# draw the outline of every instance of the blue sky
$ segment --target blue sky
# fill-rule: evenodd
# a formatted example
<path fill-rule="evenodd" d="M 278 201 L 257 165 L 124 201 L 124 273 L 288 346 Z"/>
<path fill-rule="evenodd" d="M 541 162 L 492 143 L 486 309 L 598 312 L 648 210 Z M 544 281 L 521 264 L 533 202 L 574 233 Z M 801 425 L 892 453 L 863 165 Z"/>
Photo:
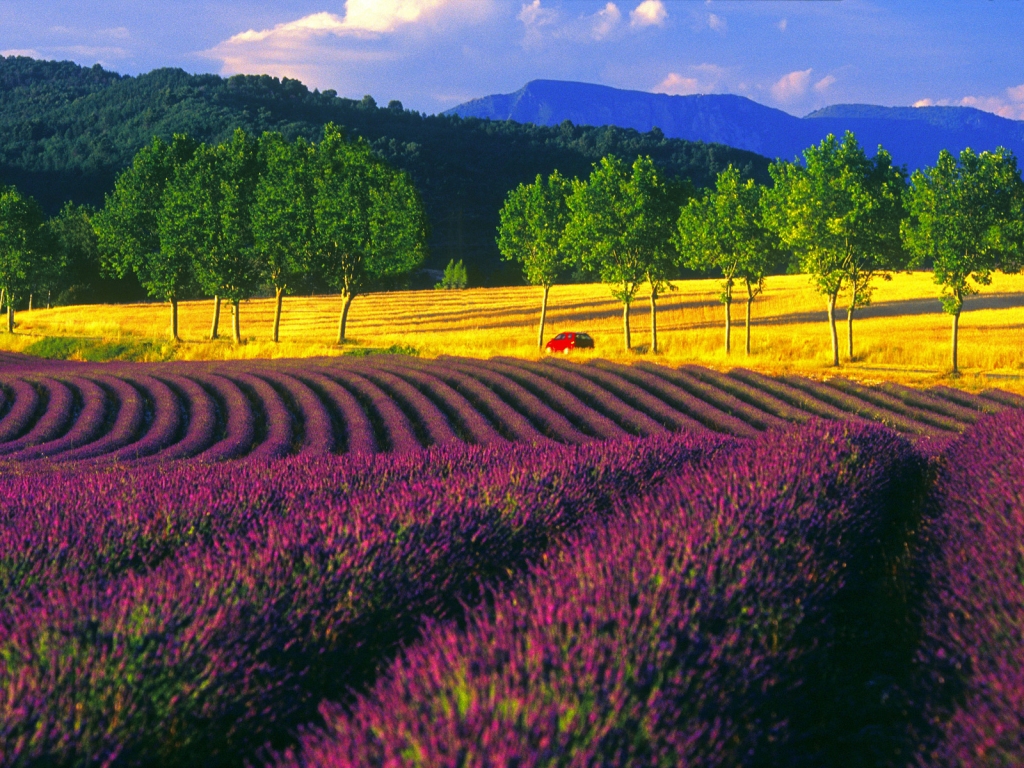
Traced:
<path fill-rule="evenodd" d="M 407 107 L 432 114 L 477 96 L 514 91 L 533 78 L 577 80 L 623 88 L 671 93 L 737 93 L 798 115 L 833 103 L 918 104 L 966 104 L 1024 121 L 1024 4 L 1021 0 L 872 2 L 865 0 L 511 0 L 285 0 L 278 2 L 105 0 L 0 0 L 0 52 L 102 65 L 132 75 L 165 66 L 226 75 L 241 72 L 295 77 L 314 87 L 357 98 L 369 92 L 381 103 L 398 98 Z"/>

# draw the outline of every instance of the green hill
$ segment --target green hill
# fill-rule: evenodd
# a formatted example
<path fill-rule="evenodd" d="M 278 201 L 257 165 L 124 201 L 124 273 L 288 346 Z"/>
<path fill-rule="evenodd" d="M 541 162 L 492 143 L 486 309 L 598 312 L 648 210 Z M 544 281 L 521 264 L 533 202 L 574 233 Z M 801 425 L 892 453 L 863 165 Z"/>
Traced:
<path fill-rule="evenodd" d="M 368 140 L 379 154 L 408 172 L 422 195 L 432 229 L 428 267 L 441 268 L 452 258 L 465 260 L 472 285 L 517 283 L 517 272 L 500 261 L 494 241 L 499 209 L 510 188 L 556 169 L 569 176 L 586 176 L 592 163 L 609 152 L 628 158 L 647 153 L 667 171 L 688 178 L 698 187 L 707 185 L 730 162 L 760 181 L 767 181 L 767 158 L 730 147 L 665 138 L 658 129 L 644 134 L 626 128 L 563 125 L 548 127 L 445 116 L 429 116 L 405 109 L 397 102 L 379 108 L 370 97 L 359 101 L 338 97 L 334 91 L 311 91 L 299 81 L 260 76 L 191 75 L 179 69 L 159 69 L 135 78 L 67 62 L 39 61 L 23 57 L 0 57 L 0 180 L 36 197 L 51 214 L 66 200 L 100 206 L 119 172 L 154 134 L 166 138 L 183 131 L 209 142 L 226 139 L 237 126 L 256 133 L 274 129 L 290 137 L 318 138 L 324 124 L 331 121 Z"/>

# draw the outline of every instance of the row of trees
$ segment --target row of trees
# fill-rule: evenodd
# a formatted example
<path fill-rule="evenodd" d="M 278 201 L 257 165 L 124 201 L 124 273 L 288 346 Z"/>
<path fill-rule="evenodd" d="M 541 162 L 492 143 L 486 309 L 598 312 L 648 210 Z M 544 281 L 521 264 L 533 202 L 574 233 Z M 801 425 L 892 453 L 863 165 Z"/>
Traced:
<path fill-rule="evenodd" d="M 73 268 L 78 252 L 91 249 L 106 272 L 122 277 L 133 273 L 150 296 L 171 303 L 171 338 L 178 340 L 178 300 L 201 293 L 214 298 L 210 338 L 218 338 L 221 300 L 229 301 L 233 310 L 232 332 L 235 342 L 241 341 L 239 302 L 270 286 L 277 295 L 272 338 L 278 342 L 283 295 L 300 290 L 331 289 L 343 295 L 337 342 L 344 343 L 349 309 L 354 297 L 418 268 L 426 253 L 427 223 L 420 200 L 407 175 L 391 168 L 362 141 L 349 142 L 335 126 L 327 125 L 321 142 L 287 141 L 277 132 L 254 137 L 240 130 L 223 144 L 207 145 L 180 134 L 167 143 L 156 137 L 118 178 L 102 210 L 92 215 L 86 209 L 69 206 L 58 216 L 47 222 L 37 204 L 12 188 L 0 188 L 0 303 L 7 302 L 8 329 L 14 331 L 14 306 L 32 294 L 49 293 Z"/>
<path fill-rule="evenodd" d="M 683 268 L 720 274 L 725 315 L 725 350 L 731 350 L 731 307 L 735 287 L 743 286 L 746 300 L 746 353 L 750 353 L 750 306 L 763 291 L 767 275 L 794 268 L 807 274 L 827 305 L 833 366 L 841 362 L 835 311 L 841 294 L 847 296 L 847 353 L 852 360 L 854 311 L 870 304 L 875 279 L 890 279 L 892 271 L 931 266 L 944 310 L 953 315 L 952 368 L 956 372 L 958 323 L 965 299 L 991 280 L 992 271 L 1018 272 L 1024 265 L 1024 185 L 1013 154 L 1001 149 L 977 154 L 967 148 L 957 157 L 942 151 L 936 165 L 908 176 L 882 148 L 870 159 L 849 131 L 841 141 L 832 135 L 804 152 L 803 163 L 778 162 L 769 167 L 773 185 L 760 186 L 730 166 L 718 176 L 715 186 L 696 197 L 687 184 L 663 177 L 648 157 L 640 157 L 630 167 L 610 156 L 595 164 L 588 180 L 568 180 L 556 173 L 511 191 L 501 212 L 497 241 L 504 259 L 521 262 L 527 282 L 544 288 L 538 345 L 542 347 L 549 288 L 573 274 L 595 275 L 610 286 L 614 296 L 623 303 L 624 347 L 630 348 L 629 307 L 641 286 L 648 285 L 651 299 L 651 350 L 657 351 L 657 300 Z"/>

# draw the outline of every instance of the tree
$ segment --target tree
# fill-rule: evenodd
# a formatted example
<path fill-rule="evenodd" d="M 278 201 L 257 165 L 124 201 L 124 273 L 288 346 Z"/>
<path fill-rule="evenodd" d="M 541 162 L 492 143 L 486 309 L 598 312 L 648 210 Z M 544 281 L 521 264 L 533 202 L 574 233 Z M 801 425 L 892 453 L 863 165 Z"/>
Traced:
<path fill-rule="evenodd" d="M 5 297 L 7 304 L 7 333 L 14 333 L 15 306 L 25 295 L 32 285 L 33 274 L 45 255 L 44 217 L 40 207 L 32 198 L 21 195 L 14 187 L 0 187 L 0 296 Z"/>
<path fill-rule="evenodd" d="M 545 181 L 539 173 L 534 183 L 527 185 L 521 184 L 509 193 L 500 213 L 497 242 L 503 260 L 520 262 L 527 282 L 543 289 L 538 338 L 538 349 L 543 349 L 547 307 L 550 288 L 563 277 L 568 262 L 561 242 L 570 217 L 567 200 L 572 191 L 572 184 L 555 170 Z"/>
<path fill-rule="evenodd" d="M 338 344 L 344 344 L 348 313 L 353 299 L 384 281 L 410 272 L 422 263 L 426 249 L 426 220 L 417 192 L 405 173 L 394 170 L 374 154 L 364 141 L 347 142 L 337 126 L 327 124 L 322 141 L 316 147 L 312 168 L 314 246 L 317 262 L 328 285 L 342 294 L 343 305 L 339 321 Z"/>
<path fill-rule="evenodd" d="M 904 222 L 902 234 L 915 266 L 931 261 L 943 309 L 952 316 L 951 360 L 953 374 L 958 373 L 958 326 L 965 299 L 978 291 L 975 285 L 989 285 L 994 270 L 1017 271 L 1024 260 L 1024 234 L 1021 217 L 1024 212 L 1024 188 L 1014 155 L 1002 148 L 978 155 L 968 148 L 962 151 L 958 160 L 948 151 L 942 150 L 935 166 L 913 173 L 909 195 L 909 218 Z"/>
<path fill-rule="evenodd" d="M 219 309 L 217 299 L 222 297 L 231 301 L 233 312 L 232 332 L 235 343 L 241 342 L 239 303 L 252 295 L 260 284 L 262 272 L 253 247 L 251 216 L 259 168 L 257 142 L 238 129 L 229 142 L 211 147 L 201 145 L 187 163 L 177 168 L 163 195 L 163 205 L 157 217 L 162 248 L 171 252 L 187 254 L 192 262 L 197 281 L 202 290 L 215 297 L 214 320 L 211 336 L 215 338 Z"/>
<path fill-rule="evenodd" d="M 684 264 L 692 269 L 703 271 L 716 270 L 723 278 L 721 300 L 725 307 L 725 352 L 731 352 L 731 306 L 735 282 L 741 280 L 746 290 L 746 318 L 745 351 L 748 356 L 751 350 L 750 333 L 752 303 L 763 290 L 766 276 L 779 261 L 782 251 L 778 239 L 764 224 L 761 204 L 763 189 L 752 180 L 742 181 L 738 170 L 731 165 L 718 176 L 715 188 L 706 190 L 702 198 L 691 200 L 680 213 L 674 238 L 674 242 Z"/>
<path fill-rule="evenodd" d="M 456 261 L 451 259 L 445 269 L 443 275 L 442 280 L 435 285 L 435 289 L 450 290 L 457 290 L 466 289 L 468 282 L 468 275 L 463 260 Z"/>
<path fill-rule="evenodd" d="M 765 222 L 799 258 L 801 269 L 809 274 L 816 289 L 826 297 L 832 349 L 832 365 L 839 366 L 839 351 L 835 312 L 838 296 L 853 274 L 859 277 L 859 285 L 851 286 L 853 303 L 870 295 L 870 278 L 882 270 L 898 266 L 888 260 L 900 246 L 894 236 L 898 231 L 902 208 L 897 193 L 898 172 L 893 171 L 888 155 L 882 149 L 874 160 L 868 159 L 852 133 L 847 131 L 841 143 L 831 134 L 819 144 L 804 151 L 805 166 L 780 161 L 769 167 L 775 186 L 765 193 Z M 856 307 L 851 304 L 850 325 L 850 345 L 852 353 L 852 309 Z"/>
<path fill-rule="evenodd" d="M 651 306 L 652 352 L 657 350 L 656 303 L 659 291 L 666 285 L 673 260 L 671 256 L 671 233 L 678 215 L 680 200 L 687 194 L 684 186 L 665 183 L 649 157 L 638 157 L 630 169 L 615 156 L 606 156 L 596 164 L 587 182 L 577 182 L 567 204 L 571 214 L 563 240 L 565 249 L 577 257 L 585 270 L 595 273 L 611 287 L 613 296 L 623 303 L 624 348 L 631 349 L 629 309 L 641 285 L 647 281 L 651 287 Z"/>
<path fill-rule="evenodd" d="M 92 221 L 95 212 L 89 207 L 68 202 L 57 215 L 48 220 L 46 226 L 49 235 L 52 252 L 48 273 L 38 287 L 40 291 L 46 291 L 48 307 L 52 300 L 60 301 L 62 295 L 66 297 L 69 290 L 86 285 L 98 274 L 100 261 L 99 242 Z"/>
<path fill-rule="evenodd" d="M 104 270 L 122 277 L 133 271 L 149 296 L 170 302 L 171 308 L 171 339 L 178 342 L 178 300 L 194 282 L 193 264 L 189 253 L 162 242 L 159 227 L 164 192 L 178 168 L 182 167 L 192 158 L 197 146 L 195 140 L 177 133 L 169 144 L 157 137 L 136 155 L 131 166 L 117 178 L 113 192 L 107 195 L 104 208 L 94 218 Z"/>
<path fill-rule="evenodd" d="M 259 139 L 262 173 L 256 187 L 252 216 L 252 225 L 255 253 L 275 291 L 275 309 L 272 336 L 274 342 L 278 343 L 284 292 L 299 288 L 306 280 L 310 272 L 311 246 L 313 224 L 310 167 L 312 148 L 303 138 L 288 144 L 280 133 L 266 133 Z"/>

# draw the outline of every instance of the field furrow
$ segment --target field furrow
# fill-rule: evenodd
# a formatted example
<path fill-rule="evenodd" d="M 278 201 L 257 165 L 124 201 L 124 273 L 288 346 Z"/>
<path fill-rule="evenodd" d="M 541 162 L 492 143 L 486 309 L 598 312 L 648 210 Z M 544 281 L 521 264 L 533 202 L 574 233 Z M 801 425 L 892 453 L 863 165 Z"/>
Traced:
<path fill-rule="evenodd" d="M 296 453 L 332 453 L 335 444 L 334 427 L 330 412 L 324 403 L 310 387 L 288 373 L 270 369 L 266 370 L 258 370 L 254 373 L 274 387 L 280 395 L 289 401 L 294 417 L 294 428 L 301 430 L 296 442 Z"/>
<path fill-rule="evenodd" d="M 385 450 L 396 453 L 414 452 L 422 449 L 422 444 L 416 436 L 412 424 L 407 416 L 392 398 L 371 381 L 360 375 L 341 367 L 335 367 L 324 373 L 346 387 L 361 401 L 366 412 L 373 422 L 378 444 Z"/>
<path fill-rule="evenodd" d="M 344 452 L 356 455 L 369 455 L 377 452 L 377 443 L 372 422 L 356 397 L 347 389 L 323 375 L 312 371 L 296 370 L 292 372 L 297 380 L 308 385 L 321 399 L 334 418 L 336 432 L 335 443 L 345 448 Z"/>
<path fill-rule="evenodd" d="M 858 397 L 847 393 L 826 383 L 812 380 L 797 376 L 785 376 L 783 381 L 793 387 L 800 389 L 808 395 L 854 415 L 889 426 L 901 432 L 918 435 L 933 435 L 940 432 L 936 427 L 919 423 L 908 417 L 884 407 L 865 401 Z"/>
<path fill-rule="evenodd" d="M 424 445 L 429 446 L 461 442 L 447 416 L 428 398 L 413 386 L 400 377 L 371 365 L 354 367 L 353 369 L 377 385 L 403 409 Z"/>
<path fill-rule="evenodd" d="M 0 445 L 10 442 L 19 438 L 29 429 L 35 417 L 40 405 L 39 393 L 29 382 L 19 378 L 14 378 L 6 382 L 10 392 L 9 408 L 0 420 Z"/>
<path fill-rule="evenodd" d="M 245 373 L 233 373 L 231 379 L 247 397 L 254 420 L 258 426 L 254 436 L 254 446 L 247 456 L 254 459 L 269 459 L 278 458 L 291 454 L 296 441 L 296 431 L 297 421 L 281 396 L 268 382 L 258 376 Z"/>
<path fill-rule="evenodd" d="M 108 417 L 117 406 L 108 395 L 96 382 L 82 377 L 74 377 L 67 380 L 67 384 L 77 392 L 77 399 L 82 403 L 81 408 L 70 427 L 61 437 L 25 448 L 12 455 L 19 460 L 48 459 L 58 457 L 63 453 L 99 440 L 106 431 Z M 52 404 L 48 404 L 46 415 L 51 413 Z"/>
<path fill-rule="evenodd" d="M 111 404 L 110 411 L 113 415 L 108 431 L 97 440 L 60 455 L 60 461 L 71 461 L 94 458 L 102 458 L 131 443 L 137 439 L 144 424 L 145 414 L 145 402 L 141 394 L 129 383 L 117 377 L 111 376 L 97 376 L 94 382 L 107 389 Z"/>
<path fill-rule="evenodd" d="M 709 369 L 694 365 L 686 365 L 679 369 L 710 385 L 722 390 L 755 408 L 790 423 L 803 423 L 818 415 L 788 403 L 763 390 L 749 384 L 738 378 Z"/>
<path fill-rule="evenodd" d="M 214 443 L 194 457 L 199 460 L 214 461 L 237 458 L 246 454 L 253 446 L 256 436 L 256 416 L 249 400 L 238 386 L 233 381 L 220 375 L 212 374 L 194 374 L 190 377 L 209 392 L 217 411 L 217 422 L 222 428 L 222 433 Z"/>
<path fill-rule="evenodd" d="M 33 446 L 54 441 L 71 427 L 75 418 L 75 396 L 71 389 L 63 382 L 55 379 L 38 379 L 35 384 L 44 395 L 40 398 L 32 384 L 22 381 L 36 393 L 34 405 L 33 398 L 19 394 L 19 401 L 24 397 L 25 409 L 19 413 L 12 408 L 11 415 L 19 420 L 23 426 L 27 424 L 28 407 L 32 405 L 32 414 L 38 413 L 38 417 L 34 424 L 19 438 L 0 444 L 0 455 L 16 454 L 20 458 L 18 452 Z M 19 403 L 15 401 L 15 409 Z"/>
<path fill-rule="evenodd" d="M 168 448 L 176 442 L 184 433 L 186 421 L 184 409 L 173 390 L 164 382 L 151 376 L 135 375 L 124 380 L 130 383 L 149 400 L 148 408 L 152 411 L 149 422 L 137 441 L 127 444 L 111 453 L 109 459 L 117 461 L 129 461 L 143 458 Z"/>

